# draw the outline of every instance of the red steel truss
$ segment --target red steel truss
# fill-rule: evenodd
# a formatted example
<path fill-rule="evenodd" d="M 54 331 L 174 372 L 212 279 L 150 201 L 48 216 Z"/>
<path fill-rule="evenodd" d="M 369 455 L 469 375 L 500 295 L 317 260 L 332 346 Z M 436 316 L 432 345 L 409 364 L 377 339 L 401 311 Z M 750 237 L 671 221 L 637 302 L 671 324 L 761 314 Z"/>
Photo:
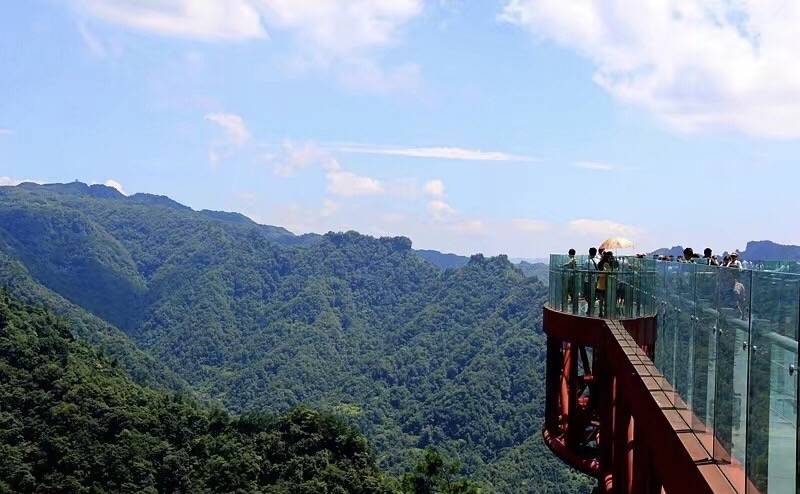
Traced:
<path fill-rule="evenodd" d="M 732 482 L 721 468 L 711 460 L 708 434 L 694 432 L 690 426 L 693 420 L 686 407 L 652 362 L 657 322 L 651 317 L 616 321 L 578 316 L 544 308 L 544 328 L 548 338 L 547 350 L 546 403 L 543 437 L 549 448 L 567 464 L 598 479 L 600 492 L 626 494 L 736 493 Z"/>

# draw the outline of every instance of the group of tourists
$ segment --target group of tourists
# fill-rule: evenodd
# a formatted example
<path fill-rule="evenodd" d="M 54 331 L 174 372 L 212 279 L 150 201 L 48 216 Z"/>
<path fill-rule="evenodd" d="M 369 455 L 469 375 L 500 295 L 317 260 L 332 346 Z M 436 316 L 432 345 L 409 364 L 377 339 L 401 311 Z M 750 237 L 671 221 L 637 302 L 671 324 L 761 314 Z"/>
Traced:
<path fill-rule="evenodd" d="M 585 311 L 586 315 L 592 315 L 596 303 L 600 317 L 604 317 L 606 310 L 607 303 L 608 273 L 619 268 L 620 260 L 615 258 L 612 251 L 593 247 L 589 249 L 585 265 L 580 267 L 588 272 L 582 279 L 581 293 L 578 297 L 575 292 L 577 277 L 573 274 L 568 277 L 567 284 L 568 302 L 575 306 L 576 312 L 578 304 L 586 306 Z M 578 269 L 575 249 L 569 249 L 569 259 L 563 268 Z M 580 302 L 581 297 L 586 304 Z"/>
<path fill-rule="evenodd" d="M 657 260 L 664 261 L 672 261 L 694 263 L 740 269 L 745 269 L 744 263 L 740 260 L 737 252 L 727 253 L 721 259 L 713 254 L 712 248 L 705 248 L 702 257 L 693 251 L 691 247 L 683 248 L 683 255 L 676 258 L 672 255 L 667 256 L 661 255 L 657 257 Z"/>
<path fill-rule="evenodd" d="M 609 307 L 613 313 L 626 309 L 626 301 L 635 304 L 635 298 L 627 299 L 634 294 L 629 293 L 632 289 L 624 276 L 627 270 L 636 271 L 638 263 L 626 257 L 616 258 L 611 250 L 593 247 L 588 250 L 588 255 L 579 262 L 575 249 L 569 249 L 567 262 L 561 266 L 563 275 L 565 304 L 572 307 L 572 312 L 591 316 L 608 317 Z M 720 258 L 714 255 L 711 248 L 704 249 L 702 257 L 694 252 L 692 248 L 684 248 L 682 256 L 654 256 L 656 260 L 671 262 L 700 264 L 730 268 L 737 271 L 750 268 L 739 259 L 739 254 L 735 251 Z M 726 286 L 731 285 L 723 292 L 731 298 L 732 306 L 737 308 L 744 318 L 744 301 L 746 297 L 746 290 L 744 285 L 732 271 L 729 276 L 723 277 Z M 648 256 L 639 253 L 636 258 L 643 259 Z"/>

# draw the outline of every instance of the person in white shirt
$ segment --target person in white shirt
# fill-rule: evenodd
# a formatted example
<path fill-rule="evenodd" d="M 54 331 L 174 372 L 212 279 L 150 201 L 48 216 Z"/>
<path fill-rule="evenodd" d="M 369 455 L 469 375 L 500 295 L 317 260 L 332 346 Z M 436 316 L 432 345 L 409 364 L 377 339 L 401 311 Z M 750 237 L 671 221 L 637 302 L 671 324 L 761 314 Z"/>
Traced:
<path fill-rule="evenodd" d="M 730 254 L 730 259 L 728 263 L 727 262 L 726 267 L 733 268 L 741 270 L 743 267 L 742 262 L 739 260 L 738 253 L 734 252 Z"/>
<path fill-rule="evenodd" d="M 586 307 L 585 314 L 589 316 L 593 315 L 596 295 L 594 293 L 594 289 L 596 282 L 596 273 L 600 259 L 597 255 L 598 251 L 595 247 L 591 247 L 588 252 L 588 256 L 585 267 L 585 273 L 583 273 L 583 298 L 586 303 Z"/>

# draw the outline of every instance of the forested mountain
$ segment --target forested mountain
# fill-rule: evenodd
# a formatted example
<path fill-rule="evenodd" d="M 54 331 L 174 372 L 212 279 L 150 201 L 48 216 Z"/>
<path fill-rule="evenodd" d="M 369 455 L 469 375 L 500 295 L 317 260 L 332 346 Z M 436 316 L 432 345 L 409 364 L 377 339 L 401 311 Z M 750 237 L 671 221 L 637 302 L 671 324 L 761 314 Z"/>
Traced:
<path fill-rule="evenodd" d="M 547 285 L 549 282 L 549 265 L 544 263 L 537 262 L 535 263 L 531 263 L 523 260 L 518 263 L 517 266 L 526 276 L 535 277 L 540 280 L 543 284 Z"/>
<path fill-rule="evenodd" d="M 148 382 L 179 388 L 185 383 L 200 399 L 216 401 L 235 413 L 256 410 L 282 414 L 300 404 L 327 409 L 361 428 L 374 446 L 379 466 L 398 472 L 409 469 L 421 448 L 436 446 L 462 462 L 464 472 L 487 483 L 489 492 L 579 492 L 591 485 L 588 479 L 573 474 L 545 450 L 540 438 L 544 396 L 544 338 L 541 331 L 541 307 L 547 291 L 538 279 L 526 277 L 504 257 L 473 256 L 464 267 L 444 271 L 419 257 L 405 237 L 373 239 L 353 232 L 298 237 L 278 227 L 267 227 L 235 214 L 192 210 L 164 197 L 137 194 L 128 198 L 107 187 L 72 184 L 45 186 L 0 187 L 0 280 L 15 294 L 43 293 L 70 320 L 92 320 L 98 325 L 75 335 L 96 344 L 98 332 L 119 341 L 109 349 L 126 358 L 119 364 Z M 155 358 L 145 371 L 140 363 Z M 93 315 L 75 315 L 84 308 Z"/>
<path fill-rule="evenodd" d="M 475 486 L 452 476 L 436 452 L 427 452 L 416 471 L 399 478 L 379 471 L 364 437 L 332 415 L 297 407 L 282 417 L 253 413 L 234 417 L 221 410 L 204 407 L 183 396 L 145 388 L 133 383 L 112 359 L 75 340 L 68 325 L 48 311 L 21 304 L 0 290 L 0 479 L 0 493 L 56 492 L 193 493 L 283 493 L 287 494 L 354 493 L 424 493 L 427 485 L 452 494 L 477 492 Z"/>
<path fill-rule="evenodd" d="M 443 269 L 451 269 L 463 267 L 469 262 L 469 258 L 455 254 L 449 253 L 443 253 L 435 250 L 423 249 L 414 250 L 420 257 L 437 266 Z"/>

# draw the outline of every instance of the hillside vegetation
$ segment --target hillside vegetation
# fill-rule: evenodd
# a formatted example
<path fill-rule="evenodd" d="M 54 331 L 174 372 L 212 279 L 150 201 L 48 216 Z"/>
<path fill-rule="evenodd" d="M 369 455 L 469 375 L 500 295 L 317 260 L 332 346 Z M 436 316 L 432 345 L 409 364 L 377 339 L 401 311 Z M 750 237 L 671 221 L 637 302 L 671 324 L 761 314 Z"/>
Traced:
<path fill-rule="evenodd" d="M 364 437 L 334 416 L 299 407 L 282 416 L 251 413 L 236 417 L 218 409 L 204 407 L 183 396 L 145 388 L 133 383 L 112 359 L 75 340 L 66 323 L 46 310 L 23 305 L 0 290 L 0 454 L 0 492 L 17 493 L 47 492 L 208 493 L 401 493 L 420 494 L 434 491 L 452 494 L 479 492 L 473 484 L 456 478 L 436 452 L 428 451 L 414 472 L 399 478 L 380 472 Z"/>
<path fill-rule="evenodd" d="M 105 187 L 76 184 L 0 188 L 0 250 L 7 260 L 0 264 L 0 280 L 16 280 L 8 289 L 30 293 L 34 286 L 65 307 L 87 309 L 100 324 L 97 329 L 120 340 L 112 349 L 127 358 L 120 365 L 153 381 L 179 387 L 183 383 L 202 400 L 215 401 L 234 413 L 256 410 L 280 414 L 301 405 L 329 410 L 361 429 L 375 447 L 378 465 L 394 472 L 409 471 L 423 449 L 433 445 L 461 462 L 462 471 L 485 482 L 490 492 L 586 492 L 590 480 L 573 474 L 549 453 L 539 440 L 544 398 L 544 338 L 541 331 L 541 307 L 547 291 L 538 279 L 526 277 L 504 257 L 473 256 L 464 267 L 442 271 L 413 252 L 410 240 L 401 237 L 376 239 L 353 232 L 297 237 L 280 228 L 258 225 L 239 215 L 193 211 L 166 198 L 142 195 L 125 197 Z M 141 363 L 152 357 L 156 363 L 143 372 Z M 92 341 L 94 330 L 78 338 Z"/>

